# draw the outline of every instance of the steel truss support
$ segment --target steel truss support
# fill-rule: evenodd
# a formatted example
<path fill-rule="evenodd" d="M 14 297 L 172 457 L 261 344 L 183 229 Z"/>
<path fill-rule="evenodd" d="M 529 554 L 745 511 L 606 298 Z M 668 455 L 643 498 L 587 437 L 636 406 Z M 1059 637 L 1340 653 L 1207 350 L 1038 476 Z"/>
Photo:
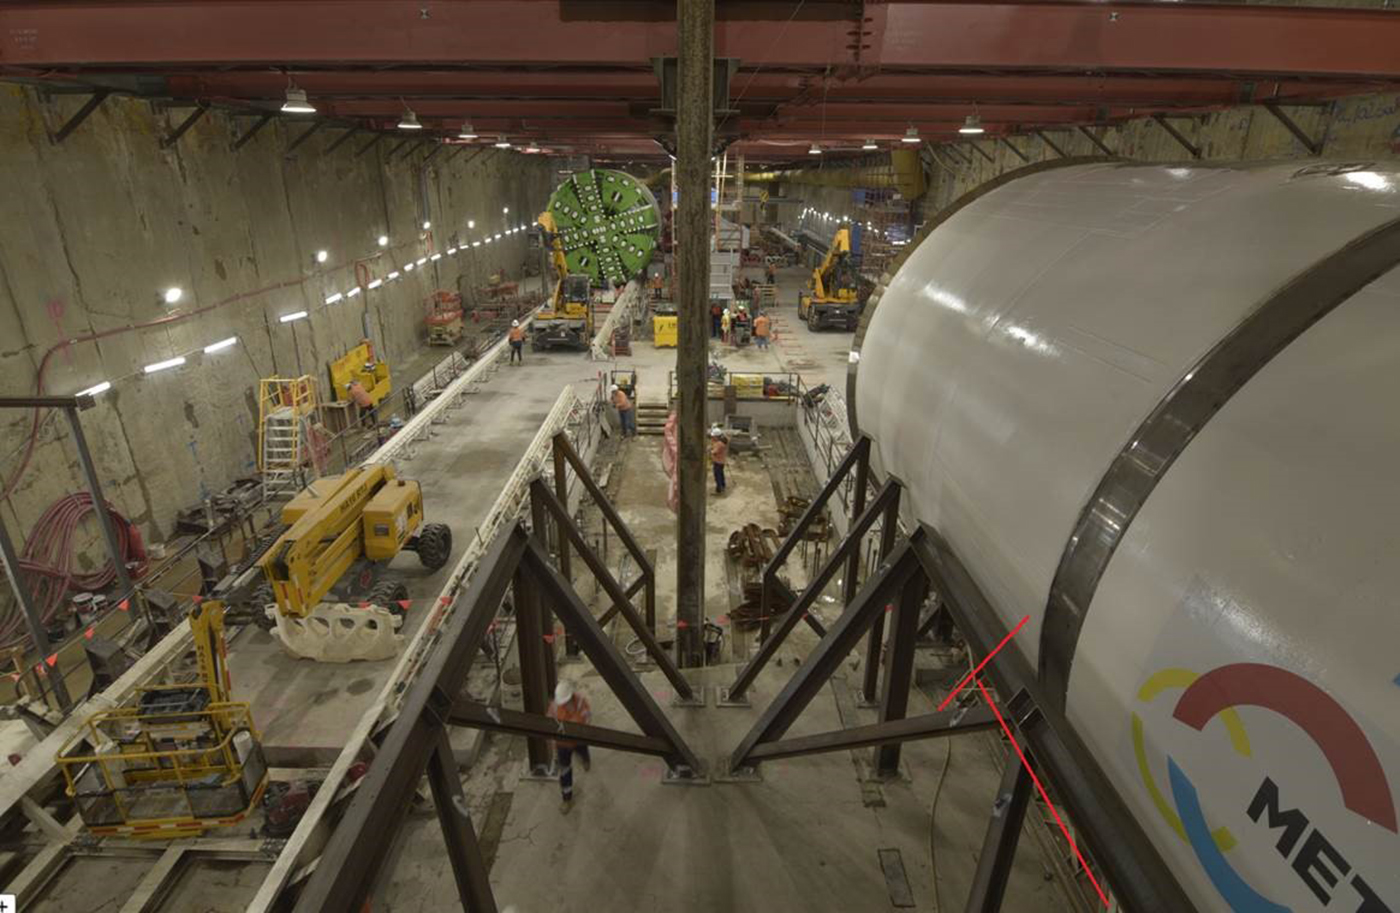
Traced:
<path fill-rule="evenodd" d="M 235 151 L 239 150 L 257 135 L 275 116 L 273 113 L 269 112 L 263 114 L 240 136 L 234 141 L 231 148 Z"/>
<path fill-rule="evenodd" d="M 1323 142 L 1322 138 L 1314 139 L 1307 134 L 1296 121 L 1275 102 L 1264 102 L 1262 106 L 1281 123 L 1295 138 L 1306 147 L 1312 156 L 1320 156 L 1323 151 Z"/>
<path fill-rule="evenodd" d="M 732 702 L 741 700 L 758 675 L 777 652 L 781 645 L 835 575 L 851 551 L 859 548 L 860 542 L 876 521 L 898 497 L 900 489 L 898 483 L 892 481 L 885 483 L 873 503 L 858 517 L 854 519 L 849 533 L 837 546 L 782 619 L 780 626 L 760 643 L 757 653 L 743 668 L 728 689 L 728 699 Z"/>
<path fill-rule="evenodd" d="M 185 133 L 195 125 L 209 110 L 209 106 L 204 103 L 198 103 L 188 116 L 166 136 L 160 142 L 161 148 L 166 149 L 173 147 Z"/>
<path fill-rule="evenodd" d="M 329 123 L 324 120 L 319 120 L 314 123 L 288 145 L 285 154 L 289 155 L 313 135 Z"/>
<path fill-rule="evenodd" d="M 1110 156 L 1117 155 L 1107 146 L 1103 140 L 1088 127 L 1084 126 L 1077 126 L 1076 129 L 1083 135 L 1098 149 L 1105 155 Z"/>
<path fill-rule="evenodd" d="M 613 608 L 620 611 L 649 654 L 672 685 L 681 701 L 693 701 L 695 697 L 692 686 L 682 675 L 672 658 L 659 644 L 631 602 L 630 598 L 602 560 L 592 549 L 568 513 L 567 508 L 540 479 L 536 478 L 530 485 L 532 503 L 538 504 L 552 516 L 556 524 L 613 602 Z M 590 623 L 599 624 L 590 617 Z M 566 629 L 572 631 L 566 623 Z"/>
<path fill-rule="evenodd" d="M 1056 153 L 1056 155 L 1062 158 L 1068 155 L 1062 148 L 1049 138 L 1045 131 L 1038 129 L 1035 133 L 1049 149 Z"/>
<path fill-rule="evenodd" d="M 56 131 L 49 136 L 53 144 L 61 144 L 92 114 L 98 109 L 110 94 L 110 89 L 100 89 L 90 96 L 88 100 Z"/>
<path fill-rule="evenodd" d="M 1184 149 L 1190 154 L 1193 159 L 1199 159 L 1203 156 L 1201 149 L 1192 143 L 1174 126 L 1170 123 L 1164 115 L 1154 114 L 1151 118 L 1178 143 Z"/>
<path fill-rule="evenodd" d="M 381 132 L 376 134 L 371 140 L 358 149 L 355 153 L 355 157 L 359 157 L 363 155 L 386 138 L 387 134 Z"/>
<path fill-rule="evenodd" d="M 874 621 L 867 643 L 862 685 L 862 699 L 865 704 L 873 707 L 878 699 L 877 687 L 884 639 L 884 616 L 879 614 Z M 899 492 L 896 492 L 887 507 L 881 522 L 881 536 L 879 558 L 881 562 L 885 561 L 893 551 L 898 533 Z"/>
<path fill-rule="evenodd" d="M 597 482 L 565 434 L 561 433 L 554 438 L 555 493 L 560 503 L 566 503 L 565 465 L 571 468 L 608 524 L 618 536 L 641 572 L 639 577 L 629 588 L 626 594 L 630 598 L 640 590 L 645 589 L 643 612 L 647 629 L 655 633 L 655 604 L 656 586 L 655 569 L 633 534 Z M 561 530 L 560 543 L 560 570 L 566 578 L 571 578 L 568 559 L 569 551 Z M 606 625 L 618 608 L 615 604 L 599 618 L 599 625 Z"/>
<path fill-rule="evenodd" d="M 1013 864 L 1033 786 L 1029 772 L 1013 753 L 1008 752 L 1005 769 L 992 807 L 987 830 L 965 910 L 969 913 L 997 913 L 1000 909 Z"/>
<path fill-rule="evenodd" d="M 485 554 L 475 574 L 439 632 L 440 643 L 409 690 L 368 771 L 330 839 L 295 906 L 297 913 L 352 913 L 360 909 L 384 867 L 422 777 L 427 774 L 464 909 L 473 913 L 497 913 L 487 871 L 465 801 L 447 734 L 449 724 L 536 736 L 563 735 L 605 747 L 662 757 L 677 776 L 694 777 L 702 770 L 698 758 L 677 732 L 570 585 L 550 563 L 539 543 L 518 523 L 497 536 Z M 561 725 L 541 714 L 488 707 L 461 695 L 468 675 L 511 583 L 525 580 L 573 633 L 603 679 L 641 730 L 641 735 L 591 726 Z"/>
<path fill-rule="evenodd" d="M 990 154 L 981 148 L 979 144 L 975 142 L 969 142 L 967 145 L 989 163 L 995 164 L 995 158 Z"/>
<path fill-rule="evenodd" d="M 999 140 L 1008 148 L 1024 163 L 1030 163 L 1030 158 L 1015 145 L 1011 141 L 1007 136 L 1000 136 Z"/>
<path fill-rule="evenodd" d="M 1080 846 L 1101 867 L 1124 909 L 1194 910 L 1194 906 L 1132 812 L 1115 791 L 1094 756 L 1072 730 L 1063 714 L 1047 701 L 1033 669 L 1014 645 L 1000 651 L 980 674 L 1000 695 L 1011 695 L 1006 718 L 1046 784 L 1052 789 L 1076 825 Z M 1006 634 L 1006 626 L 945 540 L 935 531 L 924 526 L 908 543 L 974 656 L 987 656 Z"/>
<path fill-rule="evenodd" d="M 911 722 L 903 719 L 909 698 L 909 685 L 913 681 L 914 625 L 895 625 L 896 634 L 908 633 L 903 645 L 896 636 L 891 650 L 903 658 L 907 649 L 907 662 L 891 660 L 885 678 L 885 706 L 878 724 L 858 730 L 840 730 L 787 741 L 779 740 L 823 688 L 861 638 L 883 613 L 889 601 L 900 594 L 900 610 L 918 619 L 918 605 L 923 604 L 925 585 L 924 571 L 910 544 L 923 534 L 918 532 L 908 541 L 901 543 L 865 584 L 777 696 L 729 756 L 729 770 L 747 769 L 764 760 L 832 751 L 856 745 L 876 745 L 988 728 L 989 712 L 973 718 L 976 725 L 962 725 L 963 718 L 954 713 L 934 714 Z M 894 754 L 895 766 L 899 761 L 899 752 Z"/>
<path fill-rule="evenodd" d="M 359 126 L 349 128 L 339 137 L 335 140 L 324 150 L 323 154 L 328 154 L 334 151 L 359 132 Z"/>

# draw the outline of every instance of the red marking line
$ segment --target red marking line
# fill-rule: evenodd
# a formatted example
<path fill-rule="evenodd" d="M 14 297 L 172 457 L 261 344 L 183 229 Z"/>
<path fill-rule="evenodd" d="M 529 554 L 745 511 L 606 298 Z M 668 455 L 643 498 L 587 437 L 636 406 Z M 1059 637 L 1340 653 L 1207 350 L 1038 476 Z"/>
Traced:
<path fill-rule="evenodd" d="M 1020 761 L 1030 776 L 1044 803 L 1049 807 L 1056 822 L 1106 908 L 1111 906 L 1105 892 L 1103 891 L 1073 837 L 1064 823 L 1035 772 L 1029 764 L 1017 740 L 984 685 L 979 679 L 976 683 L 987 705 L 991 708 L 1012 745 Z"/>
<path fill-rule="evenodd" d="M 944 710 L 963 688 L 976 677 L 987 664 L 1012 638 L 1029 620 L 1028 614 L 1014 627 L 978 665 L 967 674 L 937 708 L 938 712 Z"/>

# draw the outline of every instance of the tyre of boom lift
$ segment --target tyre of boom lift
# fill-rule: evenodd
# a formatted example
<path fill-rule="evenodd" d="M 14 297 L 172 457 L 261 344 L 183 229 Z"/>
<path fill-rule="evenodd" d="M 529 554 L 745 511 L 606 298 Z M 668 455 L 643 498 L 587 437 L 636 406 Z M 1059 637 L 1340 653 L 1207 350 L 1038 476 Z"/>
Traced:
<path fill-rule="evenodd" d="M 449 526 L 441 523 L 429 523 L 424 525 L 417 538 L 417 554 L 422 565 L 430 570 L 436 571 L 445 565 L 451 556 L 452 546 L 452 534 Z"/>
<path fill-rule="evenodd" d="M 406 611 L 401 603 L 409 598 L 407 587 L 402 581 L 385 580 L 378 583 L 370 590 L 368 600 L 370 604 L 389 611 L 396 615 L 403 615 Z"/>
<path fill-rule="evenodd" d="M 276 598 L 271 584 L 265 582 L 258 585 L 250 597 L 253 610 L 253 620 L 255 625 L 265 631 L 271 631 L 276 625 L 276 619 L 266 612 L 266 606 L 276 603 Z"/>

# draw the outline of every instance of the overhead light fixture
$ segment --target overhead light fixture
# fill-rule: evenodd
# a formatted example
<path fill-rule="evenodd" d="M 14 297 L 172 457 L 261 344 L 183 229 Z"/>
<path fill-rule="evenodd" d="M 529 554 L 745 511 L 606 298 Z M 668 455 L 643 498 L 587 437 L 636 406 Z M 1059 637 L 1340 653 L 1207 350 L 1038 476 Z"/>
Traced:
<path fill-rule="evenodd" d="M 232 346 L 237 342 L 237 336 L 224 339 L 204 347 L 203 352 L 206 354 L 212 354 Z"/>
<path fill-rule="evenodd" d="M 454 255 L 458 252 L 458 248 L 454 247 L 448 249 L 447 253 L 450 255 Z M 432 258 L 437 260 L 437 254 Z"/>
<path fill-rule="evenodd" d="M 346 294 L 347 298 L 351 298 L 355 297 L 361 293 L 361 289 L 358 285 L 350 290 Z"/>
<path fill-rule="evenodd" d="M 811 155 L 821 155 L 822 151 L 819 145 L 814 143 L 809 147 L 808 154 Z"/>
<path fill-rule="evenodd" d="M 282 113 L 295 114 L 311 114 L 316 112 L 316 108 L 309 103 L 307 93 L 294 85 L 289 85 L 286 91 L 284 104 L 280 109 Z"/>
<path fill-rule="evenodd" d="M 477 241 L 472 243 L 473 248 L 481 246 L 482 241 Z"/>
<path fill-rule="evenodd" d="M 503 149 L 507 149 L 511 148 L 511 144 L 504 135 L 499 135 L 497 140 L 494 145 L 496 148 Z"/>
<path fill-rule="evenodd" d="M 441 259 L 442 255 L 441 253 L 434 253 L 429 259 L 432 261 L 436 261 Z M 451 252 L 455 253 L 455 248 Z"/>
<path fill-rule="evenodd" d="M 502 233 L 498 233 L 494 236 L 496 240 L 500 240 L 502 237 Z"/>
<path fill-rule="evenodd" d="M 964 123 L 959 129 L 959 133 L 963 135 L 979 135 L 985 132 L 978 115 L 974 113 L 967 115 Z"/>
<path fill-rule="evenodd" d="M 477 138 L 478 134 L 476 134 L 470 121 L 465 121 L 459 133 L 458 138 L 468 140 Z"/>
<path fill-rule="evenodd" d="M 298 311 L 292 313 L 280 316 L 278 320 L 282 323 L 289 323 L 308 317 L 308 311 Z"/>
<path fill-rule="evenodd" d="M 389 244 L 389 239 L 387 235 L 380 235 L 377 240 L 378 245 L 381 247 L 385 247 Z"/>
<path fill-rule="evenodd" d="M 424 128 L 418 120 L 415 113 L 410 109 L 406 108 L 397 125 L 398 129 L 403 130 L 420 130 Z"/>
<path fill-rule="evenodd" d="M 325 300 L 325 304 L 330 305 L 341 301 L 344 297 L 342 293 L 337 292 L 329 296 Z"/>
<path fill-rule="evenodd" d="M 410 262 L 406 264 L 402 268 L 404 272 L 411 271 L 415 268 L 414 263 Z"/>
<path fill-rule="evenodd" d="M 474 220 L 470 219 L 467 222 L 468 229 L 474 229 L 475 225 Z"/>
<path fill-rule="evenodd" d="M 503 214 L 508 214 L 510 210 L 509 206 L 504 206 L 502 210 Z"/>
<path fill-rule="evenodd" d="M 878 149 L 877 143 L 872 139 L 867 139 L 862 146 L 863 150 L 869 151 Z"/>
<path fill-rule="evenodd" d="M 168 305 L 175 305 L 183 298 L 183 290 L 179 287 L 170 287 L 162 293 L 163 302 Z"/>
<path fill-rule="evenodd" d="M 911 144 L 916 144 L 920 142 L 919 134 L 917 128 L 911 124 L 908 128 L 904 136 L 901 138 L 901 142 Z"/>
<path fill-rule="evenodd" d="M 425 220 L 422 224 L 422 228 L 425 232 L 431 228 L 431 221 Z"/>
<path fill-rule="evenodd" d="M 398 271 L 391 271 L 386 278 L 387 281 L 393 281 L 399 279 L 402 274 Z"/>
<path fill-rule="evenodd" d="M 327 250 L 318 250 L 315 255 L 315 261 L 318 263 L 323 263 L 327 262 L 329 255 Z"/>
<path fill-rule="evenodd" d="M 425 258 L 420 258 L 415 261 L 415 265 L 420 267 L 426 263 L 428 258 L 424 257 Z"/>
<path fill-rule="evenodd" d="M 377 289 L 383 285 L 383 279 L 374 279 L 368 284 L 367 289 L 372 290 Z"/>
<path fill-rule="evenodd" d="M 185 364 L 186 360 L 185 356 L 178 356 L 173 358 L 145 366 L 143 370 L 146 374 L 150 374 Z"/>
<path fill-rule="evenodd" d="M 110 389 L 112 385 L 109 381 L 103 381 L 93 386 L 78 392 L 74 396 L 95 396 L 104 392 Z"/>

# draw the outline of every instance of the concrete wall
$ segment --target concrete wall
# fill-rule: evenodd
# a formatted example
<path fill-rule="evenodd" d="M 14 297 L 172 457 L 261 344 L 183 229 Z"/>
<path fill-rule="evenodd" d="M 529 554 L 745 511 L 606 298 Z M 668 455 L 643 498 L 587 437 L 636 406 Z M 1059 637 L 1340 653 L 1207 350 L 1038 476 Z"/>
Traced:
<path fill-rule="evenodd" d="M 423 164 L 431 145 L 389 156 L 399 137 L 389 136 L 362 153 L 372 136 L 360 134 L 326 152 L 344 131 L 326 128 L 288 152 L 312 121 L 274 120 L 236 152 L 231 144 L 254 120 L 210 112 L 168 150 L 160 141 L 189 109 L 161 112 L 133 99 L 111 98 L 61 145 L 48 138 L 82 103 L 83 97 L 42 98 L 27 88 L 0 84 L 0 181 L 5 219 L 0 220 L 0 395 L 32 394 L 41 365 L 44 392 L 67 395 L 107 379 L 114 385 L 82 419 L 110 500 L 157 541 L 170 531 L 176 511 L 255 469 L 257 379 L 308 372 L 325 385 L 325 365 L 362 339 L 364 328 L 393 369 L 424 348 L 424 298 L 437 288 L 477 287 L 500 266 L 517 276 L 527 256 L 525 234 L 439 260 L 375 291 L 328 306 L 325 297 L 354 287 L 357 266 L 365 282 L 450 245 L 455 234 L 469 241 L 512 224 L 529 224 L 546 202 L 554 174 L 550 161 L 509 152 L 443 150 Z M 83 486 L 61 417 L 49 415 L 27 469 L 0 510 L 18 540 L 52 501 Z M 0 412 L 0 476 L 11 479 L 28 435 L 32 412 Z M 189 352 L 188 365 L 144 376 L 143 365 Z M 168 286 L 181 286 L 186 294 L 174 311 L 158 300 Z M 202 346 L 236 334 L 237 346 L 204 356 Z M 309 319 L 281 325 L 278 315 L 308 309 Z M 318 248 L 331 253 L 324 267 L 313 263 Z M 376 244 L 381 233 L 392 239 L 385 250 Z"/>
<path fill-rule="evenodd" d="M 1246 106 L 1189 118 L 1171 118 L 1168 122 L 1202 153 L 1198 161 L 1159 124 L 1149 117 L 1094 131 L 1114 154 L 1134 161 L 1157 162 L 1212 163 L 1315 158 L 1306 146 L 1264 107 Z M 1283 109 L 1309 137 L 1323 140 L 1321 160 L 1392 159 L 1400 155 L 1400 93 L 1352 97 L 1319 107 Z M 963 144 L 959 147 L 971 165 L 943 150 L 936 155 L 938 166 L 930 180 L 930 189 L 920 204 L 925 219 L 984 182 L 1004 172 L 1024 167 L 1026 163 L 1002 142 L 984 140 L 977 144 L 993 160 L 989 161 Z M 1069 156 L 1096 156 L 1104 153 L 1078 131 L 1046 131 L 1047 138 Z M 1057 153 L 1039 137 L 1016 137 L 1011 140 L 1032 163 L 1057 158 Z"/>

